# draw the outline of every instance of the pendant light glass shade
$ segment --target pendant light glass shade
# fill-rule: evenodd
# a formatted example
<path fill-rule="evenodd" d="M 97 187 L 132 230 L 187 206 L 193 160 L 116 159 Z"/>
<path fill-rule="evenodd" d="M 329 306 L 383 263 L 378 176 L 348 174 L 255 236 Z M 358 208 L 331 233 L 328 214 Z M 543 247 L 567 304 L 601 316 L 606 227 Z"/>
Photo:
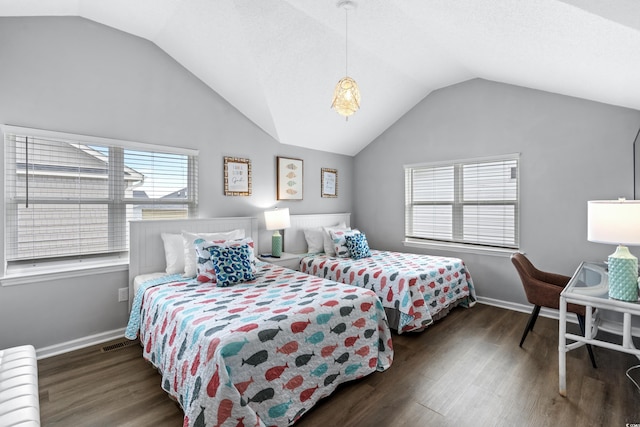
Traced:
<path fill-rule="evenodd" d="M 360 92 L 357 83 L 350 77 L 346 76 L 337 83 L 334 93 L 333 101 L 331 107 L 339 114 L 343 116 L 348 117 L 355 113 L 360 107 Z"/>

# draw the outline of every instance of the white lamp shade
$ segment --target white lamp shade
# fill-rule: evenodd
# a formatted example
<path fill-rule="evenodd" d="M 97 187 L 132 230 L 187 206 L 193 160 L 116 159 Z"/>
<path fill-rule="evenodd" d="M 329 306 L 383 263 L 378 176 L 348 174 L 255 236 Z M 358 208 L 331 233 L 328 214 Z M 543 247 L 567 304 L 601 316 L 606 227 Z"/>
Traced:
<path fill-rule="evenodd" d="M 636 200 L 610 200 L 608 201 L 588 201 L 588 240 L 594 242 L 615 244 L 633 246 L 640 245 L 640 201 Z"/>
<path fill-rule="evenodd" d="M 268 230 L 278 230 L 285 229 L 290 227 L 290 221 L 289 208 L 283 209 L 277 209 L 264 212 L 266 228 Z"/>

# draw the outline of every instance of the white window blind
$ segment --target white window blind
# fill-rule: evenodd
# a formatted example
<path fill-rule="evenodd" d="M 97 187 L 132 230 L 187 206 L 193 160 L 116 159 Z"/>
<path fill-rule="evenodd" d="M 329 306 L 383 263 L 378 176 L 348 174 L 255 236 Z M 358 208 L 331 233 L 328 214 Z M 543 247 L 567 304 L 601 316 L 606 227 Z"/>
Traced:
<path fill-rule="evenodd" d="M 519 193 L 518 189 L 519 159 L 517 154 L 503 158 L 481 159 L 432 164 L 405 166 L 405 238 L 412 239 L 447 242 L 505 248 L 518 248 Z"/>
<path fill-rule="evenodd" d="M 8 127 L 4 131 L 5 147 L 5 217 L 6 261 L 11 264 L 70 259 L 122 254 L 128 252 L 128 221 L 135 219 L 183 218 L 197 215 L 197 153 L 190 150 L 184 153 L 172 148 L 165 151 L 155 146 L 52 132 Z"/>

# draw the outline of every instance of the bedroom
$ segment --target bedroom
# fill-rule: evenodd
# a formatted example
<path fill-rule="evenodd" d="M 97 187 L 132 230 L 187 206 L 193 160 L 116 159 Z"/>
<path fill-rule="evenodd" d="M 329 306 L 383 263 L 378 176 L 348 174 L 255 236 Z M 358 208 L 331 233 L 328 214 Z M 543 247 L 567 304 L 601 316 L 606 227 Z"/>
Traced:
<path fill-rule="evenodd" d="M 633 142 L 640 124 L 640 114 L 637 110 L 499 82 L 499 76 L 467 80 L 444 87 L 415 100 L 416 106 L 355 155 L 332 154 L 320 147 L 313 149 L 279 143 L 158 47 L 146 40 L 79 17 L 0 18 L 0 123 L 195 149 L 215 166 L 212 183 L 204 179 L 206 168 L 201 160 L 199 189 L 199 215 L 204 217 L 259 216 L 264 209 L 275 206 L 275 156 L 282 155 L 305 160 L 304 201 L 277 204 L 298 213 L 352 212 L 352 222 L 367 233 L 371 246 L 403 251 L 404 186 L 402 165 L 418 161 L 483 157 L 492 154 L 521 153 L 521 246 L 535 262 L 549 270 L 571 275 L 581 260 L 603 259 L 612 251 L 609 246 L 586 242 L 586 200 L 625 196 L 633 199 Z M 127 319 L 128 304 L 117 301 L 118 290 L 128 281 L 125 267 L 115 271 L 92 271 L 89 276 L 32 279 L 0 288 L 0 349 L 31 342 L 42 354 L 53 354 L 121 335 Z M 476 282 L 479 300 L 521 310 L 530 308 L 509 258 L 462 253 Z M 222 185 L 222 157 L 227 155 L 252 159 L 254 194 L 249 197 L 224 197 Z M 339 198 L 320 198 L 320 168 L 329 167 L 339 170 Z M 362 110 L 340 129 L 356 125 Z M 342 119 L 322 104 L 323 111 L 344 124 Z M 268 244 L 269 233 L 263 232 L 260 242 Z M 330 92 L 336 74 L 330 72 Z"/>

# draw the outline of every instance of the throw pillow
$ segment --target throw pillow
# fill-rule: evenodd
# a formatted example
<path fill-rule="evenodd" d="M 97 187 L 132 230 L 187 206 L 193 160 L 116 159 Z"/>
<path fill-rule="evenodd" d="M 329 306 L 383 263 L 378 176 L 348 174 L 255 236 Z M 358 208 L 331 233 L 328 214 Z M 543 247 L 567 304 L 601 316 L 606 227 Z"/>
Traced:
<path fill-rule="evenodd" d="M 356 260 L 372 256 L 370 250 L 366 236 L 363 232 L 358 234 L 345 236 L 346 244 L 351 257 L 351 258 Z"/>
<path fill-rule="evenodd" d="M 250 251 L 247 243 L 240 246 L 215 246 L 212 252 L 212 256 L 216 277 L 216 283 L 218 287 L 226 287 L 233 284 L 254 280 L 255 278 L 250 259 Z"/>
<path fill-rule="evenodd" d="M 215 283 L 217 279 L 215 268 L 215 257 L 218 256 L 220 246 L 225 248 L 247 246 L 249 254 L 249 260 L 252 270 L 255 274 L 255 264 L 254 243 L 252 238 L 243 238 L 245 239 L 231 240 L 209 241 L 197 241 L 194 245 L 197 258 L 196 278 L 200 282 L 211 282 Z"/>
<path fill-rule="evenodd" d="M 342 258 L 346 258 L 350 256 L 346 241 L 346 237 L 361 233 L 356 229 L 352 230 L 344 230 L 330 231 L 334 248 L 334 252 L 336 257 Z"/>
<path fill-rule="evenodd" d="M 338 231 L 351 230 L 351 228 L 346 226 L 344 222 L 343 222 L 335 226 L 327 227 L 323 227 L 323 249 L 326 254 L 331 256 L 335 256 L 335 251 L 334 247 L 333 240 L 330 234 L 331 231 Z"/>
<path fill-rule="evenodd" d="M 182 233 L 184 257 L 184 277 L 196 277 L 197 271 L 197 257 L 194 248 L 194 244 L 198 242 L 209 241 L 231 240 L 245 238 L 244 229 L 237 229 L 226 232 L 198 233 L 194 233 L 183 231 Z"/>

